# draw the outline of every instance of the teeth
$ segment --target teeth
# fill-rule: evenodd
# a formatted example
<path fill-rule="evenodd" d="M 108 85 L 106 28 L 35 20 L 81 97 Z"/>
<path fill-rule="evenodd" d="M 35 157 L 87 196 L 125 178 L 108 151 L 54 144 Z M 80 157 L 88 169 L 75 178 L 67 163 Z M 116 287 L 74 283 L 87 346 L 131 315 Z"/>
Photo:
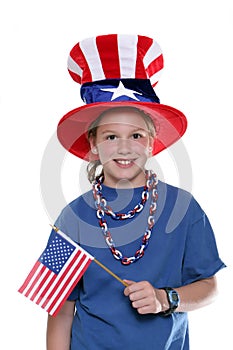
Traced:
<path fill-rule="evenodd" d="M 129 160 L 117 160 L 117 163 L 124 165 L 128 165 L 132 162 Z"/>

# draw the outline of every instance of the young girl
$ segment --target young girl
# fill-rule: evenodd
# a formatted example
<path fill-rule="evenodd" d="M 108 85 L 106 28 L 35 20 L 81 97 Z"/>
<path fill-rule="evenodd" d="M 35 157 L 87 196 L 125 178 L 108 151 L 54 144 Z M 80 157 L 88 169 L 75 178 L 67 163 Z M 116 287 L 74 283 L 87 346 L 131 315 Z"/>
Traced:
<path fill-rule="evenodd" d="M 159 105 L 154 94 L 149 100 L 142 100 L 142 95 L 148 99 L 148 93 L 144 94 L 145 90 L 130 89 L 129 81 L 119 79 L 118 84 L 109 79 L 103 84 L 98 75 L 96 81 L 82 82 L 82 94 L 86 98 L 92 92 L 90 104 L 70 112 L 60 122 L 58 128 L 58 137 L 62 144 L 72 153 L 84 159 L 89 159 L 88 170 L 88 177 L 92 185 L 92 189 L 76 199 L 63 209 L 55 225 L 125 281 L 126 287 L 95 264 L 91 264 L 78 284 L 74 289 L 56 317 L 48 316 L 47 337 L 47 350 L 116 349 L 122 348 L 139 350 L 144 349 L 168 350 L 189 349 L 188 326 L 187 312 L 205 306 L 212 302 L 216 294 L 216 272 L 225 266 L 219 257 L 213 232 L 205 214 L 192 195 L 185 191 L 166 184 L 158 180 L 154 171 L 146 169 L 146 163 L 148 159 L 177 140 L 185 131 L 185 116 L 180 112 L 170 107 Z M 96 56 L 96 48 L 90 61 L 82 55 L 92 52 L 91 47 L 93 40 L 88 39 L 74 48 L 76 64 L 79 64 L 82 76 L 88 76 L 87 68 Z M 108 35 L 95 38 L 98 50 L 105 44 L 105 51 L 112 52 L 109 47 L 117 41 L 123 43 L 128 47 L 134 47 L 135 36 L 117 36 Z M 141 53 L 144 48 L 143 61 L 146 61 L 148 51 L 153 45 L 157 52 L 156 64 L 158 68 L 158 47 L 151 39 L 137 36 L 137 48 Z M 111 95 L 111 102 L 92 101 L 97 90 Z M 71 75 L 78 81 L 74 58 L 70 59 Z M 168 232 L 167 224 L 173 220 L 172 230 Z M 113 99 L 114 89 L 118 89 L 115 103 Z M 175 206 L 179 217 L 172 215 Z M 134 99 L 136 93 L 142 102 Z M 134 86 L 143 83 L 134 81 Z"/>

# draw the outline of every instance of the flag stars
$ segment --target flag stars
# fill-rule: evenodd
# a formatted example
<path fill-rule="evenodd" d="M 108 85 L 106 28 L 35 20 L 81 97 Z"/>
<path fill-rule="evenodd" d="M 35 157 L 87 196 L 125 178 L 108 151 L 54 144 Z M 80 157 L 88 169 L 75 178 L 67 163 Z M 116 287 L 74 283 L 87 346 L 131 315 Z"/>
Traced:
<path fill-rule="evenodd" d="M 55 237 L 55 238 L 49 245 L 41 257 L 41 261 L 47 266 L 51 268 L 55 273 L 59 273 L 59 272 L 67 261 L 74 250 L 73 246 L 68 244 L 61 239 L 57 237 Z"/>
<path fill-rule="evenodd" d="M 142 94 L 136 91 L 129 89 L 126 88 L 120 80 L 118 87 L 102 89 L 100 90 L 103 91 L 112 92 L 113 94 L 111 98 L 111 102 L 119 97 L 123 96 L 127 96 L 135 100 L 139 101 L 139 99 L 134 95 L 137 94 L 142 95 Z"/>

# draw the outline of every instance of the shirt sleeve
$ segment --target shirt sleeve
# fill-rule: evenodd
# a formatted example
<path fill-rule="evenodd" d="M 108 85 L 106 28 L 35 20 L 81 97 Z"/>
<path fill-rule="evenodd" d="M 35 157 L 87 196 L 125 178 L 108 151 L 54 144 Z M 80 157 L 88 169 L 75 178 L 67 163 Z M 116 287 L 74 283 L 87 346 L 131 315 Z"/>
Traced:
<path fill-rule="evenodd" d="M 214 276 L 217 272 L 225 266 L 219 256 L 215 236 L 208 218 L 197 202 L 193 199 L 191 206 L 191 218 L 189 228 L 187 234 L 184 258 L 183 263 L 183 275 L 182 273 L 183 281 L 182 280 L 183 285 L 189 284 L 198 280 Z"/>
<path fill-rule="evenodd" d="M 79 297 L 80 284 L 82 280 L 82 278 L 74 288 L 70 294 L 67 299 L 69 301 L 76 301 Z"/>

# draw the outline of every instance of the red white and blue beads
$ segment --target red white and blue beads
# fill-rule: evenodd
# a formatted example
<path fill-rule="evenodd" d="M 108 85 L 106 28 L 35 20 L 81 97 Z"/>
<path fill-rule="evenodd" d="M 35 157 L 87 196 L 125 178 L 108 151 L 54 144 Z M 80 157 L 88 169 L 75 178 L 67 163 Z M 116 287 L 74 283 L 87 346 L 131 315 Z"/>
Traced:
<path fill-rule="evenodd" d="M 110 206 L 107 205 L 107 201 L 102 195 L 102 187 L 103 177 L 98 177 L 93 183 L 93 195 L 97 212 L 96 213 L 99 223 L 107 245 L 110 249 L 114 258 L 120 261 L 124 265 L 128 265 L 135 262 L 143 256 L 146 248 L 147 248 L 152 232 L 153 227 L 155 222 L 154 217 L 156 211 L 158 195 L 157 190 L 157 184 L 158 182 L 156 174 L 152 170 L 147 170 L 145 174 L 146 174 L 146 184 L 142 192 L 141 201 L 131 210 L 126 213 L 115 213 Z M 151 193 L 151 201 L 147 223 L 147 227 L 143 236 L 141 244 L 139 248 L 132 257 L 127 257 L 123 256 L 122 252 L 117 249 L 115 245 L 110 232 L 108 228 L 107 222 L 105 218 L 105 214 L 112 217 L 115 220 L 124 220 L 133 218 L 134 216 L 142 211 L 146 202 L 149 198 Z"/>

